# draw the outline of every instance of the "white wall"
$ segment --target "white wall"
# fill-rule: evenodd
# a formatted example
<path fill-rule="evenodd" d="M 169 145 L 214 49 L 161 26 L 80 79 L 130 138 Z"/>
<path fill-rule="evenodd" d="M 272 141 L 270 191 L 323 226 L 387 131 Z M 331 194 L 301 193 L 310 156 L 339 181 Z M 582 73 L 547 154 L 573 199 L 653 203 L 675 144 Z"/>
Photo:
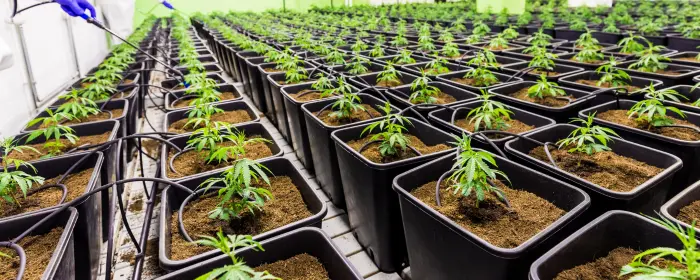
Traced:
<path fill-rule="evenodd" d="M 0 0 L 0 36 L 13 50 L 15 63 L 13 67 L 0 71 L 0 135 L 5 136 L 16 134 L 31 116 L 51 103 L 58 93 L 71 84 L 73 80 L 99 63 L 108 52 L 106 37 L 103 31 L 91 26 L 83 20 L 66 16 L 57 4 L 47 4 L 22 13 L 15 18 L 13 22 L 22 24 L 31 71 L 35 75 L 37 96 L 43 102 L 35 102 L 30 86 L 18 33 L 15 25 L 10 21 L 12 0 Z M 18 0 L 19 9 L 40 2 L 36 0 Z M 69 36 L 69 24 L 74 36 Z"/>

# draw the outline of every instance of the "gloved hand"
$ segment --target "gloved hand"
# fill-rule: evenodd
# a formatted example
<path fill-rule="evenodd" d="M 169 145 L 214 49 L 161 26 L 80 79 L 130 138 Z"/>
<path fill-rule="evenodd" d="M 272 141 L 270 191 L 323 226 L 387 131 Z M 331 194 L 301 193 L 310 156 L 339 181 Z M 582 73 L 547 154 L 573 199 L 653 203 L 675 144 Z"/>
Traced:
<path fill-rule="evenodd" d="M 75 17 L 80 16 L 85 13 L 86 9 L 90 11 L 91 17 L 96 18 L 96 13 L 94 7 L 86 0 L 53 0 L 57 3 L 60 4 L 61 8 L 69 15 Z"/>

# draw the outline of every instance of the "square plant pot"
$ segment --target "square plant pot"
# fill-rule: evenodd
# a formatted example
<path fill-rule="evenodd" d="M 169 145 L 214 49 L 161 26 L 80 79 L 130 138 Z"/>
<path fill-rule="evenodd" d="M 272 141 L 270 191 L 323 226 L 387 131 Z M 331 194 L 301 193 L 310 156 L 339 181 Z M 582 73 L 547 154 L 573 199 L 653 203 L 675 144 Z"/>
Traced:
<path fill-rule="evenodd" d="M 661 207 L 661 215 L 667 219 L 677 224 L 682 225 L 687 228 L 690 228 L 692 223 L 687 223 L 687 220 L 682 220 L 678 217 L 681 213 L 681 209 L 690 205 L 694 203 L 695 201 L 700 200 L 700 180 L 694 184 L 686 188 L 663 205 Z M 696 224 L 695 228 L 697 231 L 698 225 Z"/>
<path fill-rule="evenodd" d="M 256 65 L 255 69 L 252 69 L 253 65 L 249 65 L 250 69 L 248 70 L 250 74 L 251 90 L 257 90 L 254 88 L 258 87 L 256 94 L 260 96 L 260 100 L 264 102 L 266 110 L 265 113 L 271 120 L 274 124 L 278 125 L 277 110 L 279 105 L 278 105 L 281 100 L 276 100 L 272 95 L 271 88 L 271 84 L 268 79 L 268 76 L 275 74 L 279 77 L 284 77 L 284 71 L 280 71 L 274 68 L 277 64 L 273 63 L 262 63 Z M 304 62 L 304 67 L 309 74 L 316 68 L 316 65 L 308 62 Z M 260 81 L 260 85 L 255 85 L 258 81 L 254 75 L 258 75 L 257 78 Z M 255 60 L 251 59 L 251 63 L 255 63 Z M 279 79 L 284 81 L 284 78 Z"/>
<path fill-rule="evenodd" d="M 508 104 L 539 115 L 548 117 L 558 122 L 569 122 L 570 118 L 574 118 L 581 109 L 586 108 L 591 104 L 593 97 L 589 96 L 590 92 L 566 87 L 558 87 L 564 90 L 567 95 L 573 96 L 575 100 L 560 107 L 553 107 L 523 100 L 517 98 L 511 95 L 530 87 L 537 83 L 529 81 L 521 81 L 490 89 L 488 92 L 496 95 L 496 98 Z"/>
<path fill-rule="evenodd" d="M 347 207 L 350 226 L 354 231 L 358 241 L 367 251 L 370 257 L 381 271 L 386 272 L 400 271 L 406 262 L 406 246 L 401 221 L 397 196 L 391 189 L 391 183 L 395 176 L 428 161 L 452 152 L 454 148 L 434 153 L 401 160 L 389 163 L 376 163 L 369 160 L 346 143 L 360 138 L 361 132 L 370 124 L 362 124 L 334 131 L 331 135 L 336 147 L 336 155 L 341 172 L 341 179 Z M 427 145 L 447 144 L 453 141 L 452 136 L 416 119 L 408 118 L 414 126 L 407 126 L 407 133 L 416 136 Z"/>
<path fill-rule="evenodd" d="M 48 260 L 48 263 L 39 263 L 39 265 L 45 265 L 46 267 L 41 275 L 41 279 L 59 279 L 72 280 L 76 279 L 76 260 L 75 250 L 76 250 L 74 229 L 75 229 L 78 217 L 78 212 L 74 207 L 69 207 L 58 215 L 42 224 L 37 228 L 29 233 L 25 239 L 34 236 L 47 234 L 52 230 L 56 228 L 62 228 L 61 234 L 54 247 L 45 249 L 53 252 Z M 49 215 L 53 211 L 48 210 L 21 217 L 8 219 L 0 222 L 0 226 L 3 230 L 0 234 L 0 239 L 5 240 L 10 240 L 17 237 Z M 27 279 L 27 272 L 33 268 L 27 265 L 24 276 L 20 279 Z M 21 249 L 26 251 L 26 247 Z M 18 243 L 23 242 L 20 239 Z"/>
<path fill-rule="evenodd" d="M 336 148 L 331 138 L 331 133 L 337 130 L 365 123 L 371 122 L 377 118 L 335 126 L 329 125 L 319 118 L 318 113 L 323 109 L 330 110 L 332 105 L 338 98 L 333 98 L 306 103 L 301 106 L 303 112 L 308 135 L 311 156 L 316 178 L 321 188 L 330 198 L 335 205 L 342 209 L 346 209 L 341 177 L 341 171 L 336 156 Z M 375 108 L 379 106 L 383 106 L 384 101 L 368 94 L 358 94 L 363 103 Z M 397 113 L 399 109 L 392 106 Z M 380 109 L 378 112 L 383 113 Z"/>
<path fill-rule="evenodd" d="M 457 120 L 465 119 L 470 111 L 482 105 L 482 101 L 477 99 L 473 101 L 469 101 L 449 106 L 448 109 L 441 109 L 430 112 L 428 118 L 437 127 L 455 135 L 473 135 L 473 131 L 466 130 L 456 124 Z M 524 110 L 511 106 L 506 105 L 506 109 L 510 110 L 513 113 L 511 119 L 519 121 L 535 128 L 516 134 L 522 134 L 555 124 L 554 120 L 541 115 L 534 114 Z M 475 137 L 472 143 L 475 147 L 488 150 L 492 152 L 496 152 L 491 145 L 480 137 Z M 505 137 L 494 139 L 490 137 L 490 139 L 501 151 L 504 147 L 506 142 L 512 140 L 513 136 L 504 135 Z M 487 136 L 494 136 L 493 134 L 488 134 Z"/>
<path fill-rule="evenodd" d="M 263 86 L 261 78 L 263 74 L 261 74 L 258 66 L 265 63 L 265 57 L 252 57 L 244 60 L 247 73 L 249 72 L 248 79 L 245 83 L 249 86 L 246 88 L 250 90 L 246 92 L 251 99 L 257 108 L 259 108 L 263 113 L 267 112 L 267 104 L 266 104 Z"/>
<path fill-rule="evenodd" d="M 697 46 L 700 45 L 700 40 L 698 39 L 685 38 L 680 34 L 670 34 L 666 36 L 668 48 L 676 50 L 683 52 L 697 52 Z"/>
<path fill-rule="evenodd" d="M 503 171 L 510 179 L 511 188 L 525 190 L 553 204 L 566 212 L 547 227 L 514 248 L 505 248 L 493 245 L 478 235 L 459 225 L 455 221 L 439 212 L 410 192 L 430 182 L 437 181 L 440 176 L 451 169 L 454 163 L 454 155 L 448 155 L 412 169 L 396 177 L 393 183 L 393 189 L 398 193 L 411 268 L 412 279 L 461 279 L 464 275 L 464 271 L 470 271 L 470 275 L 476 279 L 523 279 L 527 274 L 529 266 L 540 254 L 553 246 L 576 229 L 577 221 L 590 204 L 590 199 L 586 193 L 575 187 L 554 178 L 511 161 L 494 155 L 499 170 Z M 461 254 L 470 255 L 469 259 L 452 257 Z"/>
<path fill-rule="evenodd" d="M 696 67 L 700 67 L 700 60 L 695 59 L 700 53 L 696 51 L 686 51 L 668 55 L 667 57 L 670 58 L 672 63 L 676 64 L 692 66 Z"/>
<path fill-rule="evenodd" d="M 595 117 L 594 123 L 611 128 L 617 132 L 622 138 L 645 146 L 672 154 L 681 159 L 683 163 L 683 168 L 676 175 L 673 184 L 673 188 L 670 190 L 668 198 L 672 197 L 684 188 L 700 179 L 700 173 L 696 171 L 700 169 L 700 140 L 694 141 L 686 141 L 668 137 L 643 130 L 614 123 Z M 620 100 L 619 103 L 614 101 L 583 110 L 578 114 L 582 117 L 594 112 L 600 114 L 607 111 L 620 109 L 624 110 L 628 110 L 637 102 L 629 100 Z M 682 111 L 686 116 L 686 120 L 692 124 L 700 126 L 700 114 L 690 112 Z M 673 117 L 680 118 L 675 113 L 669 111 L 668 115 Z"/>
<path fill-rule="evenodd" d="M 192 99 L 196 98 L 195 93 L 187 95 L 187 90 L 177 90 L 166 94 L 164 99 L 165 107 L 166 111 L 172 111 L 185 108 L 190 109 L 194 107 L 189 105 Z M 242 100 L 243 98 L 238 90 L 234 85 L 230 84 L 218 84 L 216 90 L 222 93 L 222 100 L 217 102 L 212 102 L 212 104 L 219 104 L 225 102 L 231 101 Z M 174 103 L 180 103 L 182 102 L 186 102 L 185 105 L 177 105 Z M 223 96 L 224 93 L 229 93 L 229 95 Z"/>
<path fill-rule="evenodd" d="M 265 251 L 248 248 L 244 248 L 237 251 L 236 256 L 244 260 L 249 267 L 254 267 L 287 259 L 302 254 L 308 254 L 316 258 L 321 263 L 331 279 L 354 280 L 360 280 L 364 279 L 340 250 L 323 231 L 315 228 L 305 227 L 260 242 Z M 163 276 L 156 279 L 161 280 L 194 279 L 215 269 L 232 264 L 230 257 L 225 255 L 216 257 Z"/>
<path fill-rule="evenodd" d="M 245 122 L 235 123 L 229 123 L 232 125 L 237 125 L 249 122 L 258 122 L 260 119 L 258 115 L 246 101 L 240 100 L 238 101 L 231 101 L 223 102 L 215 104 L 215 107 L 224 110 L 224 113 L 233 112 L 241 110 L 246 111 L 251 120 Z M 188 119 L 188 113 L 191 109 L 181 109 L 168 112 L 165 116 L 162 128 L 162 131 L 166 132 L 170 132 L 182 134 L 191 134 L 193 131 L 182 133 L 178 130 L 174 130 L 171 126 L 176 123 Z M 170 138 L 166 134 L 165 138 Z"/>
<path fill-rule="evenodd" d="M 162 178 L 174 181 L 181 181 L 196 177 L 203 173 L 221 172 L 231 167 L 233 163 L 229 166 L 222 167 L 204 171 L 196 174 L 181 174 L 173 170 L 174 165 L 171 164 L 176 156 L 180 156 L 180 153 L 168 145 L 163 144 L 161 149 L 160 162 L 162 173 Z M 283 153 L 281 146 L 273 137 L 270 131 L 258 122 L 235 125 L 231 127 L 232 131 L 236 132 L 236 130 L 244 132 L 247 138 L 256 135 L 271 142 L 266 144 L 272 153 L 268 157 L 253 159 L 257 161 L 281 156 Z M 182 150 L 183 152 L 192 150 L 187 148 L 187 143 L 193 135 L 189 134 L 187 135 L 181 135 L 168 139 L 172 144 Z M 203 160 L 197 164 L 206 164 Z M 222 133 L 226 130 L 222 128 Z"/>
<path fill-rule="evenodd" d="M 556 75 L 547 75 L 547 80 L 556 82 L 561 78 L 565 76 L 584 71 L 584 69 L 580 67 L 570 66 L 558 64 L 554 66 L 553 72 L 556 72 Z M 521 70 L 529 67 L 529 62 L 524 62 L 526 63 L 515 64 L 502 68 L 504 72 L 508 74 L 515 75 L 520 72 L 522 74 Z M 536 80 L 540 78 L 540 74 L 536 74 L 532 72 L 527 72 L 524 74 L 525 80 Z"/>
<path fill-rule="evenodd" d="M 252 92 L 250 82 L 250 74 L 247 64 L 246 60 L 256 58 L 260 58 L 264 56 L 253 51 L 240 51 L 236 53 L 235 63 L 238 69 L 240 76 L 238 80 L 242 83 L 244 88 L 244 92 L 248 93 Z"/>
<path fill-rule="evenodd" d="M 272 112 L 276 121 L 275 126 L 279 129 L 280 133 L 287 141 L 292 142 L 289 124 L 289 120 L 287 118 L 287 114 L 283 95 L 281 91 L 282 87 L 293 85 L 307 84 L 310 86 L 315 81 L 310 77 L 308 79 L 299 83 L 289 85 L 285 83 L 285 73 L 276 73 L 267 76 L 269 87 L 269 95 L 266 93 L 266 100 L 272 101 Z"/>
<path fill-rule="evenodd" d="M 623 210 L 653 214 L 663 204 L 670 189 L 672 180 L 683 165 L 679 158 L 668 153 L 634 143 L 630 141 L 617 138 L 608 143 L 612 152 L 663 169 L 658 174 L 629 191 L 614 191 L 584 179 L 557 167 L 552 166 L 550 162 L 541 160 L 531 156 L 529 152 L 540 145 L 525 139 L 517 139 L 509 141 L 505 146 L 507 153 L 525 164 L 568 182 L 585 190 L 591 198 L 591 206 L 588 217 L 587 222 L 604 212 L 611 210 Z M 577 127 L 569 124 L 558 124 L 525 135 L 543 143 L 555 143 L 559 140 L 565 138 Z M 550 147 L 555 148 L 554 144 Z"/>
<path fill-rule="evenodd" d="M 553 279 L 560 273 L 578 266 L 589 263 L 606 256 L 613 250 L 620 247 L 633 249 L 642 252 L 646 250 L 658 247 L 667 247 L 682 249 L 682 245 L 674 234 L 662 226 L 640 215 L 624 211 L 615 210 L 605 213 L 577 231 L 547 252 L 534 262 L 530 268 L 529 279 L 536 280 Z"/>
<path fill-rule="evenodd" d="M 316 193 L 297 168 L 286 158 L 276 158 L 263 161 L 260 163 L 268 168 L 275 176 L 289 176 L 293 183 L 298 189 L 304 201 L 312 216 L 303 219 L 254 236 L 253 239 L 257 241 L 265 240 L 304 227 L 313 227 L 320 228 L 322 220 L 327 212 L 327 206 Z M 220 250 L 215 249 L 181 260 L 172 260 L 171 255 L 171 242 L 172 238 L 171 219 L 173 212 L 179 211 L 181 204 L 190 194 L 181 189 L 170 186 L 163 190 L 162 194 L 159 230 L 159 251 L 158 255 L 160 267 L 168 271 L 179 270 L 212 258 L 223 255 Z M 219 172 L 207 173 L 178 182 L 185 187 L 195 191 L 206 179 L 220 176 Z"/>
<path fill-rule="evenodd" d="M 102 218 L 101 195 L 99 193 L 84 199 L 75 206 L 79 213 L 75 222 L 75 227 L 73 231 L 75 246 L 74 254 L 75 258 L 75 267 L 72 271 L 77 279 L 97 279 L 102 243 L 102 229 L 103 223 Z M 36 175 L 49 179 L 63 175 L 76 163 L 87 155 L 83 153 L 62 157 L 42 160 L 32 163 L 37 170 Z M 66 186 L 75 187 L 85 190 L 80 195 L 84 194 L 103 184 L 98 173 L 104 162 L 102 153 L 96 152 L 89 156 L 70 173 L 75 174 L 89 169 L 94 168 L 85 186 Z M 7 217 L 0 218 L 0 224 L 7 222 L 28 218 L 35 219 L 43 213 L 56 210 L 60 205 L 54 206 Z M 30 168 L 23 166 L 18 169 L 29 174 L 35 174 Z M 8 169 L 17 170 L 14 166 Z M 106 204 L 103 209 L 107 211 Z M 12 231 L 9 227 L 6 231 Z M 4 227 L 2 232 L 6 232 Z"/>
<path fill-rule="evenodd" d="M 592 34 L 593 38 L 597 39 L 600 43 L 615 44 L 617 44 L 622 38 L 623 37 L 621 33 L 614 33 L 598 31 L 593 31 Z"/>
<path fill-rule="evenodd" d="M 465 84 L 452 79 L 462 79 L 469 70 L 465 70 L 453 72 L 445 74 L 438 75 L 438 81 L 467 90 L 474 93 L 479 93 L 483 90 L 484 92 L 492 88 L 498 87 L 504 85 L 522 81 L 522 79 L 498 72 L 494 69 L 492 69 L 493 73 L 497 78 L 499 82 L 490 86 L 482 87 L 478 87 L 470 85 Z"/>
<path fill-rule="evenodd" d="M 690 84 L 694 76 L 700 75 L 700 67 L 696 67 L 678 64 L 668 63 L 668 67 L 664 70 L 669 71 L 677 72 L 679 75 L 673 75 L 645 72 L 627 68 L 636 61 L 632 61 L 628 62 L 619 64 L 619 68 L 629 73 L 629 74 L 646 78 L 659 80 L 663 82 L 664 86 L 671 86 L 685 84 Z"/>
<path fill-rule="evenodd" d="M 563 77 L 559 80 L 559 84 L 572 88 L 586 90 L 593 92 L 604 89 L 605 88 L 597 86 L 575 82 L 581 80 L 599 80 L 604 75 L 594 72 L 596 71 L 585 71 Z M 652 85 L 656 88 L 660 88 L 663 84 L 661 81 L 652 79 L 644 78 L 636 76 L 630 76 L 630 85 L 641 89 L 630 92 L 626 95 L 621 91 L 619 93 L 625 98 L 636 100 L 641 100 L 644 98 L 640 91 Z M 592 105 L 597 105 L 609 102 L 615 100 L 615 97 L 611 94 L 603 94 L 595 97 L 593 101 Z"/>

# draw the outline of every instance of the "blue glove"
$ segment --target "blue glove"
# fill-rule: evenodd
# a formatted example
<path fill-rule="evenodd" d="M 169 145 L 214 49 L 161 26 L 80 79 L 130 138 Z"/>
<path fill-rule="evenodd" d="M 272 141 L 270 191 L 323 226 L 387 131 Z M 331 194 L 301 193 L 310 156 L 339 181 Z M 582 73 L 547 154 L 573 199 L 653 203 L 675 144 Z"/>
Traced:
<path fill-rule="evenodd" d="M 54 0 L 56 3 L 60 4 L 61 8 L 69 15 L 74 17 L 81 16 L 85 14 L 85 10 L 89 10 L 92 18 L 96 17 L 96 13 L 94 7 L 86 0 Z"/>

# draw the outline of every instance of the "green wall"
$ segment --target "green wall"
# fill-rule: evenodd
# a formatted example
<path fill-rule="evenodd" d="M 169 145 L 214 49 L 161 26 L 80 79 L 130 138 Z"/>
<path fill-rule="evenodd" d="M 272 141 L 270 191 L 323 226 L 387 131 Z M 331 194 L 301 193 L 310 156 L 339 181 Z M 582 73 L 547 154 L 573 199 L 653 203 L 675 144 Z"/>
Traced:
<path fill-rule="evenodd" d="M 313 4 L 320 7 L 334 5 L 342 5 L 345 0 L 168 0 L 175 8 L 186 13 L 201 12 L 207 13 L 214 11 L 246 11 L 261 12 L 270 9 L 280 9 L 284 5 L 287 9 L 303 11 L 309 9 Z M 158 0 L 136 0 L 136 8 L 134 18 L 135 27 L 139 25 L 146 16 L 147 12 L 155 6 L 153 13 L 159 16 L 164 16 L 169 14 L 170 10 L 162 6 Z"/>

